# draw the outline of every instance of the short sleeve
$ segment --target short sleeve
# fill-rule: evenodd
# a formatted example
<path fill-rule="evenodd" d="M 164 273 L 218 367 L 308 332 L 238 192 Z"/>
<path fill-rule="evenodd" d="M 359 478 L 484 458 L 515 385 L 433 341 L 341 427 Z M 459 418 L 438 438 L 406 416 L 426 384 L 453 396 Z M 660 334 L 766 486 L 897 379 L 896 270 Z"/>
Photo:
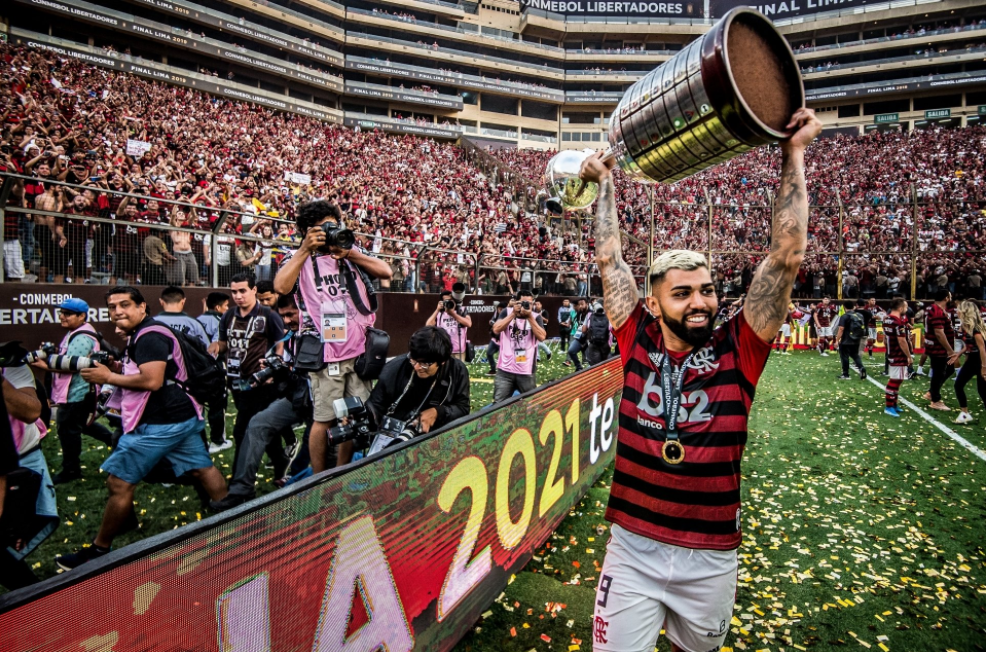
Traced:
<path fill-rule="evenodd" d="M 762 374 L 771 350 L 771 344 L 764 341 L 752 328 L 747 321 L 742 311 L 732 318 L 727 326 L 735 343 L 739 370 L 752 385 L 756 386 Z"/>
<path fill-rule="evenodd" d="M 173 343 L 165 336 L 159 333 L 150 332 L 138 337 L 133 348 L 133 354 L 132 359 L 138 366 L 150 362 L 167 362 L 173 351 Z"/>
<path fill-rule="evenodd" d="M 19 367 L 8 367 L 3 369 L 3 378 L 7 380 L 16 389 L 20 389 L 28 387 L 35 388 L 35 379 L 30 367 L 27 364 Z"/>
<path fill-rule="evenodd" d="M 267 335 L 269 343 L 278 341 L 284 337 L 284 327 L 283 322 L 279 314 L 275 311 L 271 311 L 267 323 Z"/>
<path fill-rule="evenodd" d="M 225 342 L 228 340 L 228 329 L 231 319 L 227 319 L 231 314 L 228 310 L 220 319 L 217 331 L 217 336 L 214 341 Z"/>
<path fill-rule="evenodd" d="M 621 357 L 624 367 L 626 367 L 632 355 L 632 351 L 641 320 L 645 318 L 646 314 L 644 308 L 643 302 L 639 301 L 631 313 L 627 320 L 617 329 L 613 331 L 618 344 Z M 588 317 L 585 324 L 588 325 Z"/>

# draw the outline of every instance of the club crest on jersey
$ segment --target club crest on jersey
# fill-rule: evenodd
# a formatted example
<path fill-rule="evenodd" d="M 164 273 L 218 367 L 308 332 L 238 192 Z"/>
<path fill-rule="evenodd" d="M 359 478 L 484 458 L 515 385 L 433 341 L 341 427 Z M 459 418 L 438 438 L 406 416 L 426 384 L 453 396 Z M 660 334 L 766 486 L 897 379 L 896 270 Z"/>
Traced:
<path fill-rule="evenodd" d="M 689 362 L 688 368 L 697 370 L 699 374 L 704 374 L 709 373 L 718 369 L 719 365 L 715 358 L 713 346 L 710 344 L 696 351 Z M 663 359 L 665 354 L 656 351 L 648 353 L 648 357 L 655 369 L 661 369 Z"/>

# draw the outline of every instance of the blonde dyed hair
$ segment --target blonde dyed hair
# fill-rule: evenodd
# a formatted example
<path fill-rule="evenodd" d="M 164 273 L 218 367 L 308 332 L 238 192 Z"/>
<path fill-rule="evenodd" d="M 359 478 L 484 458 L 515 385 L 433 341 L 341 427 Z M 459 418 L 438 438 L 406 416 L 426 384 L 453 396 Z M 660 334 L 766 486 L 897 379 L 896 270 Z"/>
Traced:
<path fill-rule="evenodd" d="M 973 334 L 978 333 L 986 339 L 986 324 L 984 324 L 978 305 L 974 301 L 966 300 L 959 305 L 958 312 L 960 318 L 963 331 L 969 334 Z"/>
<path fill-rule="evenodd" d="M 652 287 L 660 283 L 669 271 L 676 269 L 680 269 L 684 271 L 693 271 L 700 268 L 708 268 L 708 262 L 704 254 L 688 250 L 670 250 L 657 257 L 649 268 L 648 274 Z"/>

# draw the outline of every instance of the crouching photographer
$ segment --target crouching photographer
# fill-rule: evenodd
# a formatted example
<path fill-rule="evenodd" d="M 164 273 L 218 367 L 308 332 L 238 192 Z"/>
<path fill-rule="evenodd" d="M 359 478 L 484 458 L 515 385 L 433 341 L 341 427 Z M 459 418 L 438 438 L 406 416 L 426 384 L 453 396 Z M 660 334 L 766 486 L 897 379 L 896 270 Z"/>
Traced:
<path fill-rule="evenodd" d="M 410 338 L 408 354 L 399 356 L 387 363 L 364 408 L 357 398 L 338 400 L 337 413 L 346 412 L 345 423 L 329 431 L 329 439 L 333 444 L 354 439 L 367 439 L 370 444 L 370 455 L 390 445 L 439 428 L 469 413 L 470 407 L 470 390 L 468 370 L 463 362 L 452 357 L 452 343 L 446 331 L 438 327 L 426 326 L 415 332 Z"/>
<path fill-rule="evenodd" d="M 262 368 L 251 376 L 250 383 L 255 386 L 266 385 L 272 386 L 277 397 L 270 405 L 253 416 L 249 422 L 242 443 L 237 450 L 235 468 L 227 496 L 220 500 L 210 502 L 210 507 L 215 511 L 225 511 L 254 498 L 257 473 L 264 454 L 271 442 L 276 441 L 283 431 L 299 423 L 311 426 L 313 415 L 310 387 L 307 374 L 293 371 L 293 363 L 297 350 L 299 323 L 299 310 L 293 295 L 278 296 L 277 311 L 288 332 L 283 357 L 276 354 L 272 347 L 262 361 Z"/>

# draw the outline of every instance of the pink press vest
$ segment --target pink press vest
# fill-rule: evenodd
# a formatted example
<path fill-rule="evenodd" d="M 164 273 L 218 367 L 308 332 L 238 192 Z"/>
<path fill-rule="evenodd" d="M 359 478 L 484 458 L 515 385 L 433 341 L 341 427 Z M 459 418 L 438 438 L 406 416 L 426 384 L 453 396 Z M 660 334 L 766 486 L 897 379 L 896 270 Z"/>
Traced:
<path fill-rule="evenodd" d="M 70 384 L 74 374 L 64 373 L 52 373 L 52 401 L 58 405 L 62 405 L 66 403 Z M 63 355 L 67 353 L 69 341 L 75 333 L 87 332 L 95 335 L 96 331 L 90 323 L 86 322 L 83 325 L 67 334 L 60 343 L 59 349 L 59 353 Z M 100 346 L 99 340 L 94 337 L 94 346 L 93 351 L 100 351 Z"/>
<path fill-rule="evenodd" d="M 498 369 L 520 375 L 532 375 L 538 343 L 534 335 L 530 324 L 525 320 L 518 319 L 511 322 L 499 335 L 500 352 L 498 359 Z M 524 349 L 526 356 L 526 362 L 521 363 L 516 360 L 517 349 Z M 515 329 L 522 332 L 521 337 L 515 342 L 510 333 Z M 513 308 L 508 310 L 508 315 L 513 313 Z"/>
<path fill-rule="evenodd" d="M 108 403 L 108 407 L 120 409 L 123 425 L 123 433 L 132 433 L 139 424 L 144 410 L 150 398 L 151 391 L 118 388 Z M 164 335 L 173 341 L 172 357 L 178 368 L 176 379 L 184 382 L 188 377 L 179 343 L 171 329 L 163 325 L 150 325 L 141 330 L 130 344 L 135 344 L 136 340 L 148 332 L 155 332 Z M 123 360 L 123 375 L 134 375 L 139 373 L 139 366 L 127 357 Z M 203 410 L 200 404 L 189 395 L 199 419 L 202 419 Z"/>
<path fill-rule="evenodd" d="M 338 291 L 346 286 L 341 278 L 339 261 L 327 255 L 313 258 L 311 264 L 307 263 L 302 267 L 298 283 L 307 314 L 321 334 L 322 311 L 323 305 L 347 315 L 347 338 L 345 342 L 326 342 L 324 348 L 324 362 L 339 362 L 357 357 L 365 351 L 366 329 L 375 323 L 376 314 L 362 315 L 348 296 Z M 320 288 L 316 286 L 314 279 L 315 268 L 322 278 L 330 277 L 340 279 L 338 283 L 323 282 Z M 369 301 L 363 283 L 357 280 L 356 284 L 364 305 L 368 305 Z M 335 296 L 330 292 L 335 289 Z"/>

